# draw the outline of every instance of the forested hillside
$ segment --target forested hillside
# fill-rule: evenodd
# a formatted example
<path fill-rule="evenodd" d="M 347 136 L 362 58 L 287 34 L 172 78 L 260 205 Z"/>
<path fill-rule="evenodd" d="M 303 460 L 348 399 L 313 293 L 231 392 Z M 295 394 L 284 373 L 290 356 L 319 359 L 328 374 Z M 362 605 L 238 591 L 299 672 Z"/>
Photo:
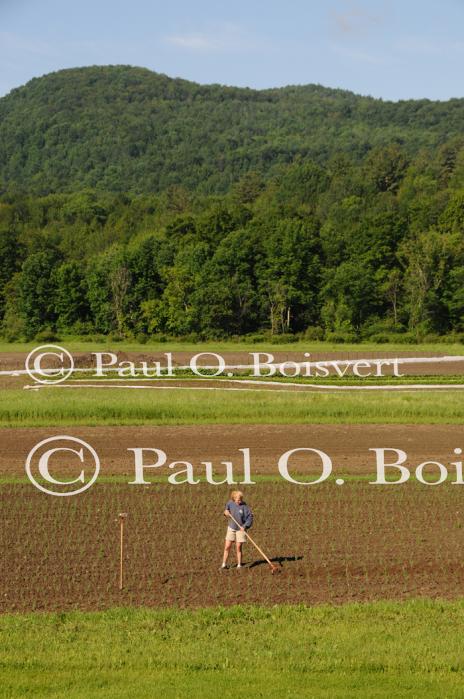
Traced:
<path fill-rule="evenodd" d="M 432 333 L 464 332 L 464 148 L 456 143 L 439 148 L 434 158 L 421 154 L 411 161 L 397 145 L 372 150 L 359 164 L 340 154 L 323 167 L 303 159 L 281 169 L 280 173 L 266 182 L 256 173 L 247 173 L 226 195 L 205 197 L 175 186 L 158 195 L 103 194 L 94 191 L 33 197 L 16 194 L 4 195 L 0 208 L 0 313 L 3 318 L 3 333 L 7 338 L 33 337 L 42 330 L 82 334 L 161 335 L 213 337 L 269 331 L 275 334 L 305 332 L 308 338 L 356 339 L 362 337 L 386 338 L 393 332 L 408 342 Z"/>
<path fill-rule="evenodd" d="M 35 80 L 0 100 L 0 161 L 3 189 L 0 199 L 0 330 L 9 340 L 51 337 L 63 333 L 138 338 L 180 336 L 193 339 L 267 333 L 277 336 L 301 333 L 310 339 L 414 341 L 439 336 L 464 338 L 464 148 L 463 101 L 386 103 L 316 86 L 260 91 L 197 85 L 140 69 L 109 67 L 69 70 Z"/>
<path fill-rule="evenodd" d="M 250 168 L 268 176 L 281 164 L 290 163 L 298 155 L 323 164 L 336 153 L 343 152 L 359 160 L 374 146 L 400 143 L 410 156 L 423 147 L 430 149 L 462 132 L 464 121 L 464 99 L 443 103 L 424 100 L 392 103 L 314 85 L 257 91 L 214 85 L 205 86 L 164 76 L 145 69 L 122 66 L 107 66 L 65 70 L 31 81 L 0 100 L 0 189 L 16 187 L 34 194 L 77 191 L 83 188 L 138 193 L 159 192 L 174 184 L 208 193 L 223 193 Z"/>

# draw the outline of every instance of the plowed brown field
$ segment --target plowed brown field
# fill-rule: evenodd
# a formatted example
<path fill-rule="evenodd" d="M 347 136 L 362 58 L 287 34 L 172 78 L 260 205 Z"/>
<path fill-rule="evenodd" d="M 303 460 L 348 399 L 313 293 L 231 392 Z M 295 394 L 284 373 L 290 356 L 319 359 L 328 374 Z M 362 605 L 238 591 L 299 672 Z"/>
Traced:
<path fill-rule="evenodd" d="M 237 480 L 241 480 L 243 459 L 240 448 L 250 448 L 252 474 L 278 475 L 277 465 L 279 457 L 288 450 L 303 447 L 316 448 L 329 454 L 332 459 L 334 475 L 345 474 L 369 475 L 375 473 L 375 456 L 369 449 L 378 447 L 402 449 L 408 456 L 408 464 L 413 467 L 426 460 L 440 461 L 446 465 L 455 460 L 453 448 L 464 448 L 464 427 L 457 425 L 318 425 L 214 425 L 87 427 L 2 428 L 0 435 L 0 475 L 23 476 L 25 460 L 32 447 L 45 438 L 62 434 L 83 439 L 95 448 L 100 458 L 102 476 L 121 475 L 132 481 L 134 473 L 134 455 L 129 449 L 137 447 L 162 449 L 166 454 L 169 461 L 186 460 L 192 463 L 196 472 L 205 474 L 200 462 L 211 461 L 216 472 L 221 473 L 220 462 L 230 460 L 236 467 Z M 307 471 L 299 458 L 292 461 L 300 473 Z M 156 470 L 155 475 L 166 476 L 171 472 L 166 466 Z M 53 462 L 58 469 L 67 462 L 58 455 Z"/>
<path fill-rule="evenodd" d="M 0 611 L 106 608 L 115 605 L 161 605 L 198 606 L 239 603 L 333 603 L 422 596 L 453 598 L 464 594 L 464 561 L 462 555 L 464 540 L 462 491 L 456 486 L 422 487 L 412 484 L 397 487 L 368 485 L 358 481 L 339 487 L 332 483 L 315 487 L 263 482 L 247 492 L 256 517 L 252 534 L 274 561 L 281 563 L 281 575 L 272 575 L 250 544 L 245 545 L 244 569 L 219 570 L 226 523 L 222 513 L 227 489 L 203 485 L 192 487 L 160 485 L 142 486 L 102 484 L 75 498 L 54 498 L 40 493 L 27 485 L 5 485 L 0 489 L 1 535 Z M 125 559 L 125 588 L 121 593 L 118 588 L 119 552 L 119 527 L 116 515 L 122 510 L 127 512 Z"/>

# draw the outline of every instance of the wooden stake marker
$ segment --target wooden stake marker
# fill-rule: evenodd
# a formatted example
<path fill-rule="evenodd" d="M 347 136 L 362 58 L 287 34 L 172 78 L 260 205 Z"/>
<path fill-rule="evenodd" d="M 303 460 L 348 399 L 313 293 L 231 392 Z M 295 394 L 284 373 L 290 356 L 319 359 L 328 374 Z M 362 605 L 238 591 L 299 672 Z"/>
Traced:
<path fill-rule="evenodd" d="M 124 571 L 123 566 L 124 542 L 124 522 L 127 517 L 127 513 L 119 513 L 120 531 L 120 560 L 119 583 L 119 589 L 122 590 L 123 588 L 123 575 Z"/>

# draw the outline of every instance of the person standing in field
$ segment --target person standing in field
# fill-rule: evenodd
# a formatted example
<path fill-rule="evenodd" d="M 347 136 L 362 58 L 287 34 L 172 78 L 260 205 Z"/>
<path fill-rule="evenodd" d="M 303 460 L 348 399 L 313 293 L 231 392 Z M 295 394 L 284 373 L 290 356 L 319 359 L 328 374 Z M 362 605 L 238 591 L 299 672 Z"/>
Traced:
<path fill-rule="evenodd" d="M 240 491 L 232 491 L 230 495 L 230 499 L 226 504 L 224 514 L 229 520 L 226 534 L 223 558 L 221 569 L 227 568 L 227 561 L 232 543 L 235 542 L 236 546 L 237 568 L 242 568 L 242 546 L 246 539 L 246 531 L 253 525 L 253 514 L 250 508 L 243 500 L 243 493 Z"/>

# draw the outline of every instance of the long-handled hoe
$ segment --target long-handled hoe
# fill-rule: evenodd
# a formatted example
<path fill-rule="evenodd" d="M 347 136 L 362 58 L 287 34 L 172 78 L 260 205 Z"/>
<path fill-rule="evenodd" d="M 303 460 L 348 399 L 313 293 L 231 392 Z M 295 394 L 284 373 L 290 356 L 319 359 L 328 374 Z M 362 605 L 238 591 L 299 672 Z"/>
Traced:
<path fill-rule="evenodd" d="M 248 539 L 254 546 L 269 565 L 271 569 L 271 573 L 274 574 L 280 572 L 280 568 L 273 564 L 270 560 L 249 534 L 245 530 L 245 534 Z M 242 527 L 239 523 L 233 516 L 230 512 L 229 514 L 230 518 L 238 525 L 236 526 Z"/>

